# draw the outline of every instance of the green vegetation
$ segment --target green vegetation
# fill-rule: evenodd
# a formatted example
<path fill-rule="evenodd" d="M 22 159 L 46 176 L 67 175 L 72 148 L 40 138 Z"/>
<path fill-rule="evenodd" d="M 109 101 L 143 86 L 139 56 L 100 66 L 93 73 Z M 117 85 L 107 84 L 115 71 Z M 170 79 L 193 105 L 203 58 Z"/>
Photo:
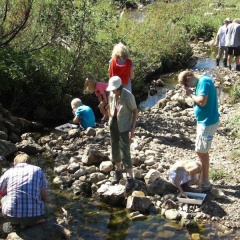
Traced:
<path fill-rule="evenodd" d="M 100 81 L 108 81 L 108 64 L 114 44 L 121 41 L 129 47 L 134 64 L 136 77 L 134 81 L 133 89 L 135 93 L 141 91 L 142 87 L 157 74 L 186 68 L 193 53 L 187 41 L 200 39 L 209 40 L 214 36 L 226 17 L 236 18 L 240 10 L 240 4 L 238 0 L 220 1 L 213 2 L 209 0 L 201 1 L 197 0 L 185 1 L 178 1 L 169 5 L 160 0 L 148 5 L 142 10 L 128 10 L 135 8 L 136 2 L 132 1 L 92 0 L 77 0 L 73 1 L 63 0 L 3 0 L 0 9 L 0 101 L 14 113 L 18 113 L 27 117 L 32 116 L 32 112 L 37 106 L 41 106 L 50 111 L 55 111 L 60 115 L 64 115 L 72 97 L 82 96 L 83 81 L 89 71 Z M 121 10 L 126 7 L 124 14 L 120 19 Z"/>
<path fill-rule="evenodd" d="M 240 160 L 240 151 L 236 150 L 237 151 L 233 151 L 230 155 L 229 158 L 233 160 L 235 161 L 233 162 L 239 162 Z"/>
<path fill-rule="evenodd" d="M 229 175 L 222 169 L 214 169 L 210 170 L 210 179 L 214 180 L 212 181 L 221 180 L 227 177 Z"/>
<path fill-rule="evenodd" d="M 233 87 L 230 92 L 230 96 L 232 100 L 233 103 L 239 102 L 240 100 L 240 82 L 239 80 L 235 82 Z"/>
<path fill-rule="evenodd" d="M 231 133 L 233 138 L 239 138 L 240 136 L 240 115 L 236 115 L 235 117 L 231 119 L 227 125 L 227 127 L 228 127 L 234 130 L 231 131 Z"/>

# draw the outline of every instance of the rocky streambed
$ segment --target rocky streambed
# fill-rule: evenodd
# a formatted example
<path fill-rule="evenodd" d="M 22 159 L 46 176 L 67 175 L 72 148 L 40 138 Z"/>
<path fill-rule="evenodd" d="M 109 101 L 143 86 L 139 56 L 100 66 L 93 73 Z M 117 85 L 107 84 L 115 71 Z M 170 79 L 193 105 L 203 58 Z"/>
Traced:
<path fill-rule="evenodd" d="M 239 137 L 233 137 L 239 129 L 239 104 L 231 105 L 227 99 L 223 99 L 219 107 L 221 115 L 221 124 L 214 139 L 210 153 L 211 161 L 210 171 L 212 178 L 213 188 L 208 194 L 202 205 L 179 204 L 177 200 L 177 189 L 169 182 L 168 175 L 169 169 L 177 160 L 192 160 L 196 158 L 194 148 L 196 123 L 193 115 L 192 102 L 190 98 L 185 98 L 180 87 L 176 86 L 174 90 L 168 91 L 165 99 L 160 100 L 153 108 L 140 112 L 136 128 L 135 136 L 131 145 L 131 154 L 134 165 L 134 172 L 137 183 L 136 191 L 129 197 L 124 196 L 124 189 L 125 179 L 123 178 L 119 185 L 111 186 L 110 182 L 113 176 L 114 167 L 111 162 L 110 149 L 110 136 L 108 126 L 101 127 L 81 132 L 75 129 L 64 132 L 53 132 L 37 139 L 35 134 L 30 132 L 22 134 L 20 138 L 17 138 L 17 133 L 14 129 L 13 118 L 6 111 L 2 113 L 2 119 L 9 124 L 2 123 L 6 126 L 11 126 L 11 131 L 2 131 L 4 136 L 11 135 L 14 141 L 10 142 L 5 139 L 0 140 L 5 153 L 9 154 L 18 151 L 22 151 L 37 157 L 39 165 L 45 170 L 53 169 L 54 173 L 53 184 L 62 191 L 69 190 L 75 195 L 92 196 L 98 198 L 110 205 L 117 205 L 129 209 L 132 213 L 128 218 L 135 219 L 145 219 L 145 212 L 160 213 L 166 218 L 179 221 L 181 226 L 195 234 L 195 239 L 199 239 L 197 222 L 215 222 L 221 229 L 219 237 L 225 239 L 239 237 L 240 219 L 240 184 L 240 154 L 239 150 L 240 142 Z M 236 81 L 240 80 L 239 72 L 231 72 L 226 69 L 216 69 L 211 71 L 216 87 L 230 86 Z"/>

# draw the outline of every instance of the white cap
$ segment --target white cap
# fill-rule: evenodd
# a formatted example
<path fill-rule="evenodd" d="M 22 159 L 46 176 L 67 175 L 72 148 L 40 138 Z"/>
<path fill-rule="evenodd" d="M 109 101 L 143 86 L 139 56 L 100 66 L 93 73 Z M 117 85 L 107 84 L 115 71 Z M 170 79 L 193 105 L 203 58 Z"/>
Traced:
<path fill-rule="evenodd" d="M 106 90 L 108 91 L 112 91 L 117 89 L 122 85 L 122 81 L 120 77 L 116 76 L 114 76 L 110 78 L 108 84 L 108 86 Z"/>
<path fill-rule="evenodd" d="M 229 17 L 225 19 L 225 21 L 230 22 L 232 21 L 230 17 Z"/>

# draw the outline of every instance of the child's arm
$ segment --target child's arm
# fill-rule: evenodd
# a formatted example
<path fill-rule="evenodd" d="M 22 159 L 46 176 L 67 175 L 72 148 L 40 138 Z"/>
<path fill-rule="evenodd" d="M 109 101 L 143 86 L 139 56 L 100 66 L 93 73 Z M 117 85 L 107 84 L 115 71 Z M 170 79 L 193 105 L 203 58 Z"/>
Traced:
<path fill-rule="evenodd" d="M 76 110 L 78 109 L 74 108 L 72 112 L 74 116 L 73 121 L 73 123 L 77 124 L 80 123 L 79 118 L 76 114 Z"/>
<path fill-rule="evenodd" d="M 108 101 L 107 97 L 105 93 L 104 94 L 103 92 L 102 97 L 107 105 Z"/>
<path fill-rule="evenodd" d="M 199 188 L 200 184 L 200 174 L 193 174 L 195 175 L 191 176 L 191 180 L 188 181 L 188 184 L 191 185 L 198 185 Z"/>
<path fill-rule="evenodd" d="M 185 170 L 182 168 L 178 168 L 176 171 L 176 176 L 173 183 L 174 183 L 174 185 L 178 188 L 180 192 L 180 196 L 187 197 L 186 193 L 184 192 L 180 184 L 182 179 L 182 177 L 184 173 Z"/>
<path fill-rule="evenodd" d="M 97 96 L 98 98 L 99 103 L 101 103 L 102 99 L 102 95 L 100 94 Z"/>

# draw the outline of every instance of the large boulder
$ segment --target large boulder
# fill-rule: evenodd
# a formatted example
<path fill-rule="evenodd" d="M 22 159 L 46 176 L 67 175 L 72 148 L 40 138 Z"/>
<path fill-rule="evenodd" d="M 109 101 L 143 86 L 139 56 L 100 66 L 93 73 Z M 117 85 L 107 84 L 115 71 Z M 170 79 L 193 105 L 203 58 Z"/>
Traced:
<path fill-rule="evenodd" d="M 123 203 L 124 198 L 125 186 L 119 184 L 114 186 L 110 186 L 106 184 L 103 184 L 97 191 L 101 199 L 105 202 L 111 205 L 117 205 Z"/>
<path fill-rule="evenodd" d="M 0 152 L 1 156 L 6 157 L 18 151 L 18 149 L 15 144 L 9 142 L 5 140 L 0 139 Z"/>
<path fill-rule="evenodd" d="M 136 211 L 144 212 L 148 210 L 149 206 L 153 204 L 152 203 L 151 200 L 147 197 L 141 197 L 133 196 L 129 196 L 127 200 L 127 203 L 126 208 L 129 209 Z"/>
<path fill-rule="evenodd" d="M 57 240 L 61 240 L 69 238 L 71 234 L 70 233 L 67 229 L 58 224 L 53 221 L 47 221 L 44 223 L 38 224 L 28 228 L 22 230 L 17 232 L 13 232 L 9 234 L 8 235 L 6 239 L 9 240 Z"/>
<path fill-rule="evenodd" d="M 85 165 L 90 166 L 94 164 L 98 164 L 104 161 L 110 161 L 109 157 L 105 155 L 99 151 L 94 149 L 95 148 L 88 147 L 84 152 L 83 156 L 82 157 L 82 163 Z"/>

